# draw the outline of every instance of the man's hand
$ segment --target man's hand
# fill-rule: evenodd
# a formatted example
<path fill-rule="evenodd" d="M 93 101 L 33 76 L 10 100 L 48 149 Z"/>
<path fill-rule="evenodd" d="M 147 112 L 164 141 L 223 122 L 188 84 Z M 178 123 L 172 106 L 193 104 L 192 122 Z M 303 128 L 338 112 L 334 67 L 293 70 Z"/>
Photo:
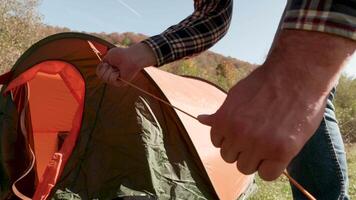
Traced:
<path fill-rule="evenodd" d="M 319 126 L 324 113 L 326 100 L 332 87 L 336 85 L 340 72 L 346 60 L 354 53 L 356 46 L 354 41 L 322 33 L 301 31 L 282 31 L 274 48 L 264 64 L 253 72 L 248 77 L 241 81 L 230 90 L 224 103 L 215 114 L 209 116 L 205 115 L 199 116 L 199 122 L 211 126 L 211 139 L 214 146 L 221 148 L 221 156 L 226 162 L 233 163 L 237 161 L 237 167 L 243 174 L 251 174 L 257 171 L 264 180 L 273 180 L 278 177 L 297 154 Z"/>
<path fill-rule="evenodd" d="M 104 57 L 103 62 L 98 65 L 97 69 L 97 73 L 98 77 L 107 83 L 113 85 L 120 87 L 123 83 L 118 80 L 118 77 L 127 81 L 131 81 L 135 77 L 139 71 L 145 67 L 157 64 L 156 63 L 155 56 L 151 49 L 146 45 L 142 43 L 138 43 L 128 48 L 120 48 L 118 47 L 110 49 Z"/>

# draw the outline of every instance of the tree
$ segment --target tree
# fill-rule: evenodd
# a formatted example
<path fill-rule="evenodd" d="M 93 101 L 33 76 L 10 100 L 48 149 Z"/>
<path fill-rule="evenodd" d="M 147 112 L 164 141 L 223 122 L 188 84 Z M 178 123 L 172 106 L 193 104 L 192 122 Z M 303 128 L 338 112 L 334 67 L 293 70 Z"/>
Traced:
<path fill-rule="evenodd" d="M 227 91 L 239 80 L 238 78 L 237 69 L 232 63 L 226 62 L 222 62 L 217 65 L 216 70 L 217 82 L 220 87 Z"/>
<path fill-rule="evenodd" d="M 356 79 L 346 76 L 348 75 L 343 74 L 340 79 L 337 88 L 335 100 L 336 113 L 344 141 L 348 143 L 352 142 L 356 142 Z"/>
<path fill-rule="evenodd" d="M 38 14 L 37 9 L 40 0 L 1 0 L 0 3 L 0 56 L 0 73 L 9 70 L 21 54 L 29 47 L 41 37 L 43 33 L 38 30 L 41 26 L 41 16 Z"/>
<path fill-rule="evenodd" d="M 127 47 L 128 47 L 132 45 L 132 42 L 130 38 L 128 37 L 126 37 L 122 40 L 121 44 Z"/>

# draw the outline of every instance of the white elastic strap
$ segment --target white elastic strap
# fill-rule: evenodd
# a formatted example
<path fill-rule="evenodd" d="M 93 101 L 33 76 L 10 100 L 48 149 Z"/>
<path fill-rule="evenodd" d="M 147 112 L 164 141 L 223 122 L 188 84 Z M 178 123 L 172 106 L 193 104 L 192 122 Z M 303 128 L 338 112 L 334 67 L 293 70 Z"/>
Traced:
<path fill-rule="evenodd" d="M 29 167 L 20 178 L 17 179 L 12 185 L 12 190 L 15 195 L 19 198 L 23 200 L 32 200 L 32 199 L 23 194 L 17 189 L 16 184 L 18 182 L 28 175 L 34 167 L 35 163 L 35 155 L 32 149 L 30 144 L 28 145 L 32 158 L 31 164 Z M 27 82 L 27 88 L 26 97 L 27 95 L 25 106 L 24 104 L 24 109 L 22 110 L 20 118 L 20 122 L 21 130 L 27 141 L 27 131 L 25 125 L 25 115 L 26 113 L 29 100 L 30 93 L 29 90 L 29 86 Z M 13 94 L 11 93 L 12 94 L 12 98 L 13 98 Z"/>
<path fill-rule="evenodd" d="M 17 189 L 16 184 L 18 182 L 28 175 L 30 173 L 34 166 L 35 160 L 35 156 L 30 146 L 30 151 L 33 159 L 32 160 L 31 164 L 27 171 L 18 179 L 13 183 L 12 188 L 13 193 L 19 198 L 23 200 L 32 200 L 32 199 L 23 194 Z"/>

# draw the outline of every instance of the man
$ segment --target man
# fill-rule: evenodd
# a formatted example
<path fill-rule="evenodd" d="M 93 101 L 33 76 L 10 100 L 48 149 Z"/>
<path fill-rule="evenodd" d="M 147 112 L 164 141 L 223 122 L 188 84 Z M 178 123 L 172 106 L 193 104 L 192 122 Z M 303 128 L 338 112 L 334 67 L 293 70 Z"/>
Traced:
<path fill-rule="evenodd" d="M 276 36 L 274 44 L 265 62 L 247 77 L 231 88 L 224 103 L 214 115 L 199 115 L 199 121 L 211 127 L 211 139 L 214 146 L 220 148 L 222 158 L 227 162 L 232 163 L 236 162 L 237 167 L 242 173 L 251 174 L 257 171 L 263 180 L 274 180 L 287 168 L 291 175 L 318 199 L 348 199 L 347 189 L 348 185 L 346 157 L 344 147 L 336 120 L 332 103 L 333 93 L 342 69 L 353 54 L 356 48 L 356 1 L 326 0 L 290 0 L 287 5 L 281 24 L 281 29 Z M 232 0 L 196 0 L 194 13 L 177 25 L 171 27 L 161 34 L 152 37 L 127 49 L 115 48 L 110 50 L 105 57 L 103 63 L 98 66 L 98 76 L 108 83 L 119 86 L 124 83 L 117 81 L 117 76 L 130 81 L 143 68 L 149 66 L 159 66 L 172 61 L 204 51 L 218 41 L 227 31 L 231 18 Z M 294 199 L 305 199 L 305 197 L 292 186 Z"/>

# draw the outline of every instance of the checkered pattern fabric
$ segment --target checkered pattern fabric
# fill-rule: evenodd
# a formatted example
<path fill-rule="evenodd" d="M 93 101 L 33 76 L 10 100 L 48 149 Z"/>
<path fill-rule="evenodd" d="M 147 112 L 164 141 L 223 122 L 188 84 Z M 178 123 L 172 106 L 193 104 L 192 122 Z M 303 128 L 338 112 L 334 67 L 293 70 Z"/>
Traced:
<path fill-rule="evenodd" d="M 356 0 L 290 0 L 286 13 L 283 20 L 282 29 L 298 29 L 316 31 L 324 32 L 334 34 L 356 40 Z"/>
<path fill-rule="evenodd" d="M 158 66 L 186 57 L 197 54 L 211 47 L 224 36 L 228 29 L 230 24 L 232 12 L 233 0 L 195 0 L 194 5 L 195 9 L 194 13 L 178 24 L 169 28 L 161 34 L 151 37 L 143 41 L 152 48 L 155 54 Z M 356 40 L 356 0 L 289 0 L 282 23 L 282 29 L 296 29 L 325 32 Z"/>
<path fill-rule="evenodd" d="M 157 67 L 167 63 L 189 56 L 197 54 L 211 47 L 212 46 L 225 35 L 229 27 L 232 15 L 232 10 L 233 4 L 232 0 L 194 0 L 194 6 L 195 10 L 192 15 L 191 15 L 176 25 L 172 26 L 162 33 L 158 35 L 149 38 L 143 41 L 152 48 L 155 54 L 157 62 Z"/>

